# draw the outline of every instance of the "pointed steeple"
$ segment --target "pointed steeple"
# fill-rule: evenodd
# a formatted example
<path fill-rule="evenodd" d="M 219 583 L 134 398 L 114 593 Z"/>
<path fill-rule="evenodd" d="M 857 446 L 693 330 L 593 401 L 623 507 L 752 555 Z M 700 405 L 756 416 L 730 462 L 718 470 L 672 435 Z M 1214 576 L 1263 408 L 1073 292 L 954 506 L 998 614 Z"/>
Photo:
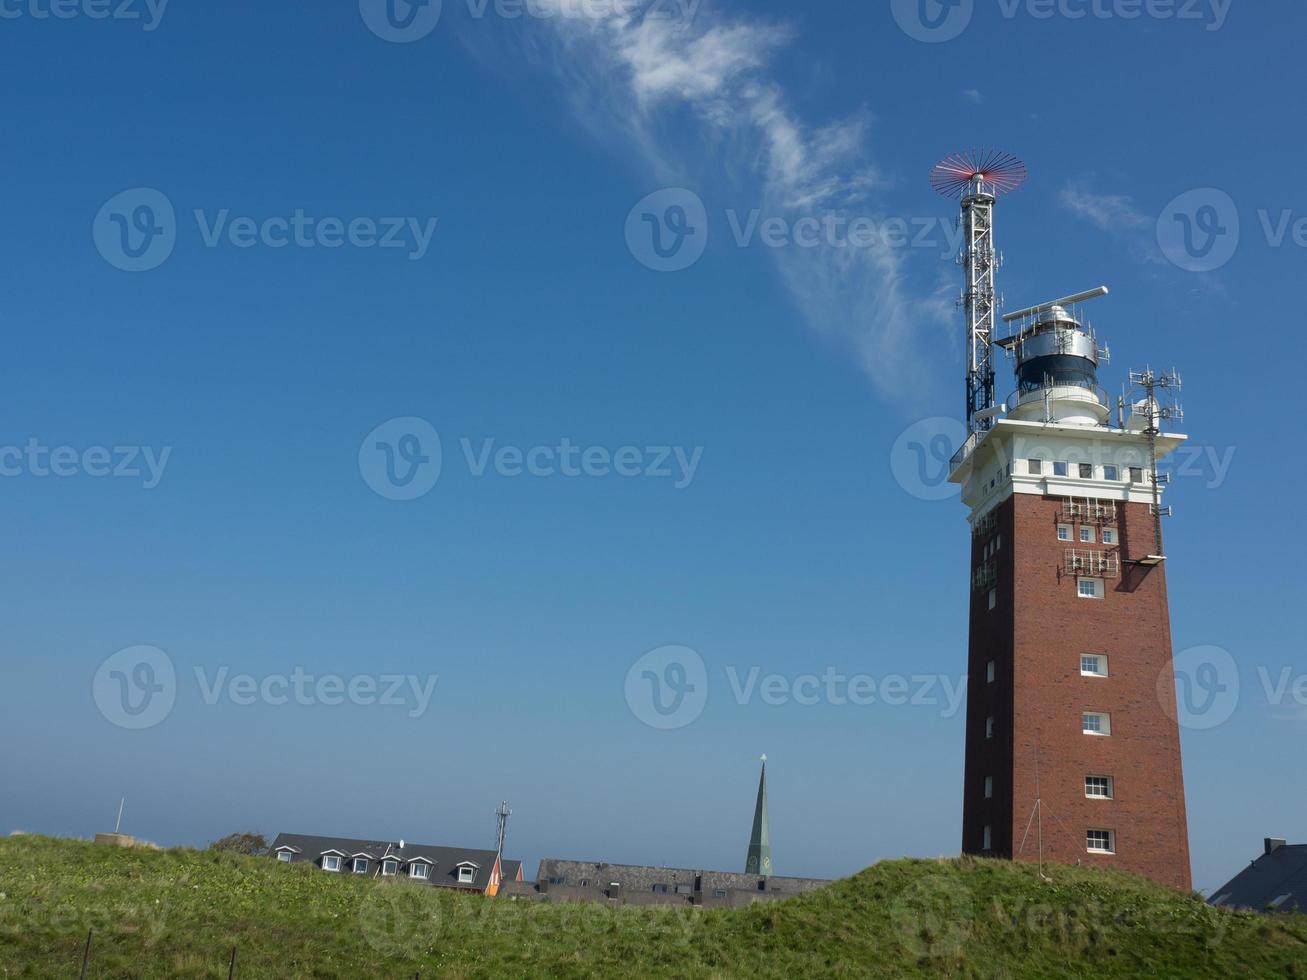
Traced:
<path fill-rule="evenodd" d="M 762 766 L 751 836 L 746 861 L 746 874 L 756 874 L 764 877 L 772 875 L 772 866 L 766 784 L 766 755 L 762 755 Z"/>

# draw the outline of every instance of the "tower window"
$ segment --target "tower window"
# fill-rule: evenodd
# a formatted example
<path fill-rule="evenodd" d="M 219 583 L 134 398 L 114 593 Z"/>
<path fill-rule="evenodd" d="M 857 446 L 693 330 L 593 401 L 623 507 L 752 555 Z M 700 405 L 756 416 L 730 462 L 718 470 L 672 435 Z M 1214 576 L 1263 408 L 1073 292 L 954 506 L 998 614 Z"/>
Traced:
<path fill-rule="evenodd" d="M 989 825 L 984 825 L 982 838 L 983 836 L 982 850 L 987 851 L 992 850 L 992 827 Z"/>
<path fill-rule="evenodd" d="M 994 610 L 997 605 L 997 589 L 991 589 L 988 598 L 988 606 L 989 610 Z"/>
<path fill-rule="evenodd" d="M 1098 712 L 1083 712 L 1082 717 L 1082 730 L 1084 734 L 1095 736 L 1111 736 L 1111 719 L 1109 714 Z"/>
<path fill-rule="evenodd" d="M 1028 461 L 1028 471 L 1030 475 L 1042 475 L 1043 471 L 1043 460 L 1032 459 Z"/>
<path fill-rule="evenodd" d="M 1068 475 L 1069 465 L 1067 462 L 1054 461 L 1053 466 L 1053 471 L 1054 475 L 1064 477 Z"/>
<path fill-rule="evenodd" d="M 1112 800 L 1113 796 L 1113 779 L 1109 776 L 1086 776 L 1085 781 L 1085 794 L 1087 798 Z"/>
<path fill-rule="evenodd" d="M 1113 528 L 1104 528 L 1102 531 L 1102 542 L 1107 545 L 1117 545 L 1119 542 L 1117 529 Z"/>
<path fill-rule="evenodd" d="M 1130 482 L 1135 483 L 1143 483 L 1143 470 L 1139 467 L 1129 467 Z"/>
<path fill-rule="evenodd" d="M 984 784 L 984 797 L 987 799 L 993 799 L 993 777 L 986 777 Z"/>
<path fill-rule="evenodd" d="M 1082 598 L 1095 599 L 1100 599 L 1104 598 L 1105 592 L 1105 584 L 1103 579 L 1091 578 L 1080 578 L 1078 581 L 1078 596 Z"/>
<path fill-rule="evenodd" d="M 1057 532 L 1058 540 L 1068 542 L 1072 540 L 1072 529 L 1070 525 L 1058 525 Z"/>
<path fill-rule="evenodd" d="M 987 663 L 986 672 L 986 683 L 992 683 L 995 681 L 996 671 L 996 664 L 994 660 Z"/>
<path fill-rule="evenodd" d="M 985 733 L 986 740 L 992 740 L 994 736 L 995 726 L 995 720 L 993 716 L 986 718 Z"/>
<path fill-rule="evenodd" d="M 1111 830 L 1089 829 L 1087 833 L 1086 845 L 1089 852 L 1098 853 L 1115 854 L 1115 834 Z"/>
<path fill-rule="evenodd" d="M 1079 476 L 1083 479 L 1092 479 L 1094 474 L 1094 468 L 1092 464 L 1081 463 L 1083 464 L 1079 464 Z"/>
<path fill-rule="evenodd" d="M 1106 655 L 1090 654 L 1082 654 L 1080 658 L 1080 671 L 1082 676 L 1099 677 L 1108 677 L 1108 659 Z"/>
<path fill-rule="evenodd" d="M 1091 527 L 1081 527 L 1080 529 L 1079 540 L 1083 543 L 1095 543 L 1095 530 Z"/>
<path fill-rule="evenodd" d="M 1114 465 L 1104 465 L 1104 480 L 1115 482 L 1119 481 L 1119 468 Z"/>

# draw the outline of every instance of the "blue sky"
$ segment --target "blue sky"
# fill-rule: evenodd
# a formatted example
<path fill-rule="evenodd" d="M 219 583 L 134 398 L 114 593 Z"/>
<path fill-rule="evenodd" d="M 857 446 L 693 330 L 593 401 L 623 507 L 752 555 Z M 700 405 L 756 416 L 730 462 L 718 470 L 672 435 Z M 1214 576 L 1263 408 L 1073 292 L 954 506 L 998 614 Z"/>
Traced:
<path fill-rule="evenodd" d="M 102 20 L 90 0 L 49 18 L 44 0 L 4 4 L 0 74 L 8 89 L 0 310 L 8 369 L 0 399 L 7 537 L 0 827 L 83 836 L 111 826 L 120 795 L 128 798 L 124 830 L 163 843 L 198 844 L 240 828 L 491 844 L 498 801 L 514 804 L 509 851 L 524 856 L 735 867 L 745 857 L 759 754 L 768 753 L 777 873 L 842 876 L 881 858 L 958 851 L 963 725 L 937 681 L 925 704 L 767 703 L 757 687 L 737 697 L 732 676 L 960 677 L 965 656 L 967 532 L 962 508 L 909 453 L 960 411 L 962 339 L 948 234 L 955 204 L 933 196 L 925 178 L 937 158 L 978 143 L 1022 154 L 1032 176 L 1000 209 L 1001 287 L 1012 306 L 1109 283 L 1091 315 L 1116 358 L 1102 379 L 1115 392 L 1129 366 L 1175 363 L 1185 374 L 1186 429 L 1205 454 L 1176 475 L 1167 530 L 1176 651 L 1218 646 L 1236 662 L 1241 696 L 1223 724 L 1185 729 L 1184 748 L 1196 885 L 1218 886 L 1271 835 L 1302 839 L 1307 788 L 1283 778 L 1283 750 L 1307 734 L 1301 629 L 1303 516 L 1290 500 L 1305 473 L 1288 431 L 1301 399 L 1292 376 L 1267 376 L 1304 355 L 1292 291 L 1304 265 L 1303 136 L 1283 65 L 1296 63 L 1307 12 L 1292 4 L 1159 4 L 1137 18 L 1130 3 L 963 2 L 933 35 L 910 4 L 662 3 L 633 20 L 622 5 L 512 7 L 446 0 L 435 24 L 427 7 L 395 42 L 375 5 L 133 4 Z M 669 644 L 696 650 L 708 684 L 701 716 L 672 731 L 646 725 L 624 694 L 629 669 Z M 271 684 L 297 670 L 312 677 L 437 679 L 429 702 L 364 703 L 237 702 L 236 675 Z M 145 645 L 164 652 L 175 676 L 165 717 L 139 731 L 115 723 L 111 655 Z M 684 201 L 701 256 L 680 271 L 657 272 L 636 204 L 666 188 L 655 214 Z M 799 220 L 829 214 L 909 231 L 918 246 L 798 244 Z M 439 434 L 441 467 L 408 484 L 412 426 L 415 417 Z M 162 197 L 174 213 L 147 242 L 137 208 Z M 1185 214 L 1213 248 L 1176 251 Z M 73 452 L 48 476 L 32 447 Z"/>

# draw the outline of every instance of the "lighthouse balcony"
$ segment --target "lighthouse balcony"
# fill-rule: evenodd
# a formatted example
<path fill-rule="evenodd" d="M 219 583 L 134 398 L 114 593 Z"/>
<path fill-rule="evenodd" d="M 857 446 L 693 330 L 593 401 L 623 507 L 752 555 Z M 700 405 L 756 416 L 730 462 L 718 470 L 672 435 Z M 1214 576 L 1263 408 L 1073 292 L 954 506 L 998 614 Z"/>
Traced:
<path fill-rule="evenodd" d="M 1110 416 L 1110 404 L 1108 396 L 1104 390 L 1096 386 L 1066 385 L 1053 385 L 1014 392 L 1008 399 L 1009 418 L 1043 422 L 1064 422 L 1105 426 Z"/>

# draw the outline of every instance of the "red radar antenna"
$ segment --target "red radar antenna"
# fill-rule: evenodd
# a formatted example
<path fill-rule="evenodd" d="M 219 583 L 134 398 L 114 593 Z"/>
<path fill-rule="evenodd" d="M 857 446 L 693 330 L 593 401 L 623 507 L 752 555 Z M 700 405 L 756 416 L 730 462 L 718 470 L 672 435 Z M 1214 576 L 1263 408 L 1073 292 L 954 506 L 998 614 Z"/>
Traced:
<path fill-rule="evenodd" d="M 930 175 L 931 186 L 941 195 L 957 199 L 969 190 L 996 196 L 1013 192 L 1026 180 L 1027 166 L 1017 157 L 1004 151 L 992 149 L 973 149 L 961 153 L 950 155 L 935 166 Z"/>

